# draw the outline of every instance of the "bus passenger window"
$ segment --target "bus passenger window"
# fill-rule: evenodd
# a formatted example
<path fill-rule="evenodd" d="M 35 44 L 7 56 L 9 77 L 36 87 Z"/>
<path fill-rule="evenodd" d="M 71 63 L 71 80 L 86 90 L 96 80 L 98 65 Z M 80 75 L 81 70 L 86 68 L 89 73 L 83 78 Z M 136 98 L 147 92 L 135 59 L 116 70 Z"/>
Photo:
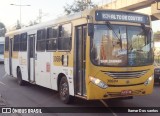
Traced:
<path fill-rule="evenodd" d="M 5 40 L 5 51 L 9 51 L 9 37 L 6 37 Z"/>
<path fill-rule="evenodd" d="M 20 45 L 20 35 L 15 35 L 14 38 L 13 51 L 19 51 Z"/>
<path fill-rule="evenodd" d="M 21 33 L 20 46 L 20 51 L 27 51 L 27 33 L 23 33 L 22 35 Z"/>
<path fill-rule="evenodd" d="M 57 28 L 55 27 L 51 28 L 53 27 L 51 27 L 47 29 L 47 35 L 46 46 L 46 50 L 57 50 Z"/>
<path fill-rule="evenodd" d="M 59 32 L 58 45 L 58 49 L 61 50 L 70 50 L 71 48 L 71 24 L 65 24 L 59 27 Z"/>
<path fill-rule="evenodd" d="M 42 30 L 38 30 L 37 33 L 37 43 L 36 50 L 39 51 L 45 51 L 46 47 L 46 30 L 44 29 L 40 29 Z"/>

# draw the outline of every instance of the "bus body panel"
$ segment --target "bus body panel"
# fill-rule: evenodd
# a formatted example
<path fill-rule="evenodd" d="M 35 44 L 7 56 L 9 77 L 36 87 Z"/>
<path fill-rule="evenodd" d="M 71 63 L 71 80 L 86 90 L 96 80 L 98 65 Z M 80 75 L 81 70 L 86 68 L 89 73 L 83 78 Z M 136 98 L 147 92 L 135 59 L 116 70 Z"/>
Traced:
<path fill-rule="evenodd" d="M 19 65 L 19 54 L 21 53 L 18 52 L 14 52 L 13 50 L 12 59 L 12 66 L 11 70 L 12 68 L 12 73 L 13 77 L 17 77 L 17 68 Z M 22 66 L 21 69 L 22 71 Z"/>
<path fill-rule="evenodd" d="M 74 88 L 73 73 L 73 68 L 71 67 L 66 67 L 56 66 L 52 66 L 51 70 L 52 69 L 51 83 L 53 91 L 54 90 L 58 90 L 58 85 L 57 81 L 58 83 L 58 78 L 59 74 L 64 74 L 67 78 L 69 86 L 69 91 L 70 95 L 74 96 Z"/>
<path fill-rule="evenodd" d="M 20 67 L 23 80 L 28 81 L 28 72 L 27 59 L 27 52 L 19 52 L 19 64 L 17 65 L 18 66 L 13 69 L 16 70 L 17 70 L 18 67 Z M 15 78 L 17 76 L 16 74 Z"/>
<path fill-rule="evenodd" d="M 58 90 L 58 79 L 60 74 L 62 74 L 67 77 L 68 82 L 69 86 L 69 91 L 70 95 L 74 95 L 74 86 L 73 71 L 73 55 L 72 51 L 55 51 L 57 52 L 53 52 L 51 56 L 51 64 L 50 62 L 51 68 L 51 81 L 52 89 L 57 90 Z M 67 65 L 63 65 L 62 62 L 62 56 L 67 56 Z"/>
<path fill-rule="evenodd" d="M 102 68 L 104 67 L 99 68 L 92 65 L 91 66 L 90 68 L 91 70 L 89 75 L 93 77 L 95 77 L 101 80 L 106 83 L 107 83 L 108 87 L 105 89 L 103 89 L 99 87 L 92 83 L 88 80 L 88 85 L 87 99 L 107 99 L 119 97 L 136 96 L 144 95 L 149 94 L 151 94 L 153 90 L 153 85 L 154 79 L 147 85 L 144 84 L 147 80 L 149 77 L 153 76 L 154 69 L 153 66 L 138 67 L 133 68 L 127 67 L 129 68 L 108 68 L 110 67 Z M 115 71 L 113 72 L 125 71 L 125 70 L 129 71 L 130 69 L 130 72 L 134 71 L 147 70 L 147 72 L 142 76 L 138 78 L 124 78 L 120 79 L 111 77 L 105 73 L 111 71 L 109 72 Z M 123 90 L 124 91 L 131 91 L 132 93 L 125 94 L 127 95 L 122 95 Z M 89 78 L 88 76 L 87 78 Z M 98 90 L 98 94 L 97 92 Z"/>
<path fill-rule="evenodd" d="M 36 84 L 49 88 L 51 88 L 51 82 L 50 84 L 51 76 L 50 71 L 47 71 L 47 64 L 50 64 L 50 57 L 51 53 L 47 52 L 42 52 L 44 53 L 40 52 L 36 52 L 35 68 L 35 78 Z"/>
<path fill-rule="evenodd" d="M 8 75 L 9 73 L 9 52 L 6 52 L 5 50 L 4 55 L 4 65 L 5 71 Z"/>
<path fill-rule="evenodd" d="M 107 89 L 102 89 L 92 83 L 91 83 L 87 86 L 89 86 L 88 92 L 89 90 L 89 93 L 87 97 L 88 100 L 101 99 L 108 99 L 122 97 L 137 96 L 147 95 L 152 93 L 153 91 L 153 86 L 150 86 L 151 85 L 155 82 L 152 81 L 154 81 L 153 79 L 149 86 L 147 86 L 143 85 L 145 84 L 133 86 L 119 87 L 111 87 Z M 133 93 L 131 94 L 128 93 L 127 95 L 121 93 L 124 91 L 130 91 Z"/>

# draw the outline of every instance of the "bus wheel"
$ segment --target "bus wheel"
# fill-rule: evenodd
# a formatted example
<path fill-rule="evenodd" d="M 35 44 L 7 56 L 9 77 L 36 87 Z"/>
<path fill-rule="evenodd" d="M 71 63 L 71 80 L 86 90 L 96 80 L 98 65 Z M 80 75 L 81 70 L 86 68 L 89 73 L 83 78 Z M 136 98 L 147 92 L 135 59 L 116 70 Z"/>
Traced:
<path fill-rule="evenodd" d="M 69 104 L 71 101 L 71 96 L 69 94 L 69 88 L 67 78 L 64 76 L 63 76 L 60 81 L 59 88 L 59 92 L 60 98 L 65 104 Z"/>
<path fill-rule="evenodd" d="M 18 68 L 17 73 L 17 81 L 20 86 L 23 86 L 24 85 L 24 81 L 22 80 L 22 76 L 20 68 Z"/>

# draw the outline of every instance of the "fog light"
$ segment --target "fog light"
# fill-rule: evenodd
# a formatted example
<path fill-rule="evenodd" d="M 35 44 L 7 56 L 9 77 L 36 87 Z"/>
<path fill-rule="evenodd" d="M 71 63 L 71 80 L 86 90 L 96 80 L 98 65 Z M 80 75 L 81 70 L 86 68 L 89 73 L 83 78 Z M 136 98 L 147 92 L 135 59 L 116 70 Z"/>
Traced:
<path fill-rule="evenodd" d="M 150 84 L 153 79 L 153 74 L 152 76 L 148 78 L 144 84 L 144 85 L 148 86 L 146 85 Z"/>
<path fill-rule="evenodd" d="M 89 76 L 90 81 L 101 88 L 105 89 L 106 88 L 109 86 L 104 82 L 99 79 L 95 78 L 91 76 Z"/>

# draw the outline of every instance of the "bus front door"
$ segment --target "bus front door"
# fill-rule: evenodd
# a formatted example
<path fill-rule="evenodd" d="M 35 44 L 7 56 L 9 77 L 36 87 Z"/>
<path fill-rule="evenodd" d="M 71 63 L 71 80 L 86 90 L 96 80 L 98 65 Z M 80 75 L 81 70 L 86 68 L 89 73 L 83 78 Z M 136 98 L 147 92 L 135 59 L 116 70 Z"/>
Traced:
<path fill-rule="evenodd" d="M 86 78 L 85 80 L 86 66 L 86 37 L 87 33 L 86 26 L 78 26 L 76 29 L 76 34 L 75 49 L 76 53 L 75 51 L 75 60 L 74 58 L 75 64 L 75 68 L 74 66 L 75 70 L 75 82 L 76 94 L 81 96 L 85 96 L 86 94 L 86 86 L 85 82 Z"/>
<path fill-rule="evenodd" d="M 28 44 L 28 80 L 29 82 L 34 83 L 35 81 L 35 35 L 29 35 Z"/>

